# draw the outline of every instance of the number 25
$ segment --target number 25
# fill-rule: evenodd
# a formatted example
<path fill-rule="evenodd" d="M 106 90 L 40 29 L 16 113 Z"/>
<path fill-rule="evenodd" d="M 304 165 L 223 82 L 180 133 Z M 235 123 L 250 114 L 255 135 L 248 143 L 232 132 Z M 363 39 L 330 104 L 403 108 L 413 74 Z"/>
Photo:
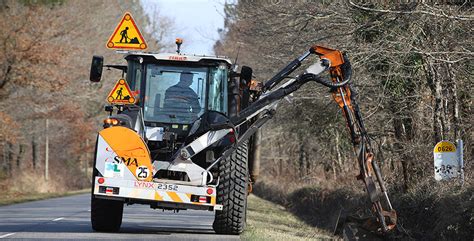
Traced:
<path fill-rule="evenodd" d="M 139 172 L 137 176 L 140 178 L 147 178 L 148 174 L 147 168 L 145 167 L 137 167 L 139 168 Z"/>

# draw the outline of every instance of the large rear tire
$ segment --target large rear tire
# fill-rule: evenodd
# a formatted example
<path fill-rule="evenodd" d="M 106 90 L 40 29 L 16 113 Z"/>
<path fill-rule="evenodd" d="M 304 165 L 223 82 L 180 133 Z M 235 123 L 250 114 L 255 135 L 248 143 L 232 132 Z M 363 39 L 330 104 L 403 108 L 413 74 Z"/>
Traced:
<path fill-rule="evenodd" d="M 119 232 L 122 221 L 124 203 L 122 201 L 110 200 L 96 198 L 92 195 L 91 202 L 91 221 L 93 230 L 103 232 Z"/>
<path fill-rule="evenodd" d="M 248 159 L 248 143 L 244 143 L 228 158 L 220 162 L 218 167 L 219 179 L 219 183 L 217 187 L 217 203 L 223 205 L 223 210 L 219 211 L 216 211 L 213 226 L 214 231 L 219 234 L 238 234 L 242 233 L 246 225 L 247 196 L 248 182 L 248 167 L 247 163 Z"/>
<path fill-rule="evenodd" d="M 95 167 L 96 165 L 97 145 L 98 145 L 96 140 L 95 156 L 94 161 L 92 179 L 91 205 L 91 221 L 93 230 L 101 232 L 119 232 L 122 221 L 124 203 L 121 201 L 101 199 L 94 197 L 93 191 L 94 189 L 95 178 L 99 173 Z"/>

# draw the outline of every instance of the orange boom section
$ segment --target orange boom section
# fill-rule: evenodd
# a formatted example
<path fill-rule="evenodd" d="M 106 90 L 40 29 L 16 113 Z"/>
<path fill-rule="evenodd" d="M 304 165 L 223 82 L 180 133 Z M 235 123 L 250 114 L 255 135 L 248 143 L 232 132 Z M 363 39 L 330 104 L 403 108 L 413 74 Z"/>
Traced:
<path fill-rule="evenodd" d="M 344 76 L 341 66 L 345 63 L 343 55 L 341 51 L 321 46 L 315 44 L 312 48 L 318 56 L 322 59 L 326 59 L 330 61 L 330 66 L 329 70 L 331 77 L 332 82 L 336 83 L 344 80 L 346 76 Z M 345 102 L 348 107 L 352 109 L 351 100 L 351 93 L 348 85 L 339 88 L 342 90 L 342 94 L 340 93 L 341 91 L 333 91 L 333 99 L 338 103 L 339 107 L 343 107 Z M 342 95 L 344 95 L 344 100 L 342 99 Z"/>

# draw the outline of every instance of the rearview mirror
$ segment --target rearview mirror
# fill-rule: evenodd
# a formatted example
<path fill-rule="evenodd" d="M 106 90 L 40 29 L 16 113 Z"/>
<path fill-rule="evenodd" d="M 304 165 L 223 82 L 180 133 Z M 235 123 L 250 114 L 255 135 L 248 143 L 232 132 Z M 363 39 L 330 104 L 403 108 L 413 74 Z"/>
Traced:
<path fill-rule="evenodd" d="M 90 73 L 90 81 L 95 82 L 99 82 L 101 78 L 103 65 L 104 60 L 103 56 L 93 56 L 91 64 Z"/>

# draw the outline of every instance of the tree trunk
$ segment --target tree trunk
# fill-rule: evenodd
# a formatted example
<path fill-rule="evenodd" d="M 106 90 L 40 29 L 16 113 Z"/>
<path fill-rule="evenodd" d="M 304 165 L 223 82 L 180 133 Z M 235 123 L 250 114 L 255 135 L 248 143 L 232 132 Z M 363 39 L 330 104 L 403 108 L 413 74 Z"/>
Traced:
<path fill-rule="evenodd" d="M 334 156 L 337 158 L 330 157 L 334 160 L 332 164 L 332 167 L 333 177 L 335 181 L 337 178 L 337 171 L 342 172 L 342 159 L 339 147 L 339 133 L 336 128 L 335 130 L 334 128 L 334 139 L 335 141 L 333 149 L 334 149 Z"/>
<path fill-rule="evenodd" d="M 430 87 L 434 101 L 433 118 L 433 135 L 435 144 L 444 138 L 443 128 L 441 120 L 442 106 L 442 89 L 440 79 L 437 71 L 430 60 L 426 60 L 425 63 L 425 74 L 426 72 L 428 86 Z"/>
<path fill-rule="evenodd" d="M 460 139 L 461 137 L 460 119 L 459 112 L 459 101 L 457 93 L 458 92 L 457 87 L 457 82 L 455 73 L 453 69 L 452 64 L 448 64 L 448 73 L 449 77 L 451 80 L 451 89 L 453 105 L 453 124 L 454 140 Z"/>
<path fill-rule="evenodd" d="M 434 129 L 435 141 L 436 143 L 444 139 L 445 134 L 444 133 L 444 124 L 442 120 L 442 112 L 443 108 L 442 99 L 442 89 L 441 82 L 440 80 L 438 71 L 434 70 L 434 68 L 432 65 L 432 69 L 434 72 L 434 77 L 433 82 L 435 90 L 433 94 L 434 94 L 434 101 L 435 99 L 434 108 Z"/>
<path fill-rule="evenodd" d="M 340 148 L 340 140 L 339 133 L 336 129 L 335 134 L 335 147 L 337 158 L 337 162 L 338 168 L 341 172 L 343 166 L 343 162 L 341 153 Z"/>
<path fill-rule="evenodd" d="M 307 174 L 307 162 L 308 162 L 307 158 L 307 154 L 305 149 L 305 145 L 301 137 L 299 137 L 299 159 L 298 157 L 299 163 L 300 175 L 303 176 Z"/>
<path fill-rule="evenodd" d="M 35 137 L 33 134 L 32 139 L 32 144 L 31 142 L 32 148 L 32 161 L 33 169 L 35 170 L 37 166 L 37 149 Z"/>
<path fill-rule="evenodd" d="M 23 144 L 19 144 L 19 150 L 16 161 L 16 165 L 17 169 L 20 169 L 20 166 L 21 158 L 24 152 L 24 146 Z"/>
<path fill-rule="evenodd" d="M 2 168 L 4 172 L 8 174 L 8 167 L 7 160 L 6 145 L 6 141 L 4 141 L 2 147 L 3 147 L 2 150 L 2 157 L 3 161 Z"/>
<path fill-rule="evenodd" d="M 277 158 L 278 160 L 278 171 L 279 175 L 283 175 L 284 174 L 283 159 L 281 158 Z M 277 156 L 281 156 L 282 152 L 281 154 L 280 152 L 282 149 L 281 145 L 279 141 L 277 141 L 278 151 L 276 150 L 275 149 L 272 153 L 272 155 L 274 155 L 278 152 L 279 155 Z M 289 169 L 288 167 L 287 169 Z"/>
<path fill-rule="evenodd" d="M 7 155 L 8 160 L 7 165 L 8 163 L 8 169 L 9 177 L 10 177 L 14 174 L 12 173 L 13 171 L 13 146 L 11 142 L 7 142 L 7 151 L 8 155 Z"/>
<path fill-rule="evenodd" d="M 402 120 L 399 118 L 395 118 L 393 121 L 394 128 L 396 141 L 394 144 L 394 146 L 399 154 L 401 159 L 402 170 L 403 178 L 403 186 L 405 191 L 408 190 L 409 184 L 409 161 L 410 161 L 409 157 L 405 154 L 404 150 L 404 146 L 402 143 L 405 139 L 404 137 L 406 136 L 405 129 Z"/>

